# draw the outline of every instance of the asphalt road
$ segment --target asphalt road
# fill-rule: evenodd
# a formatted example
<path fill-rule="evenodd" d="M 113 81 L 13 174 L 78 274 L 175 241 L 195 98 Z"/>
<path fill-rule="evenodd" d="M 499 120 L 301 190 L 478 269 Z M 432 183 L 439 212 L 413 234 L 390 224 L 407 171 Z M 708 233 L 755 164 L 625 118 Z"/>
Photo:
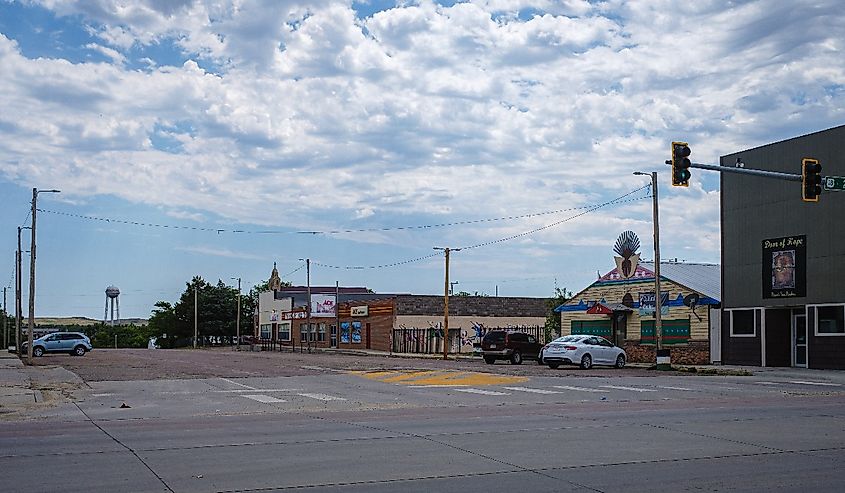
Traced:
<path fill-rule="evenodd" d="M 0 422 L 1 491 L 275 491 L 289 489 L 335 492 L 438 491 L 455 492 L 521 490 L 534 492 L 753 491 L 842 491 L 845 451 L 845 377 L 842 373 L 805 370 L 768 371 L 750 376 L 698 376 L 611 369 L 553 371 L 536 365 L 516 367 L 478 363 L 343 357 L 336 355 L 250 355 L 219 362 L 222 351 L 166 351 L 114 352 L 96 359 L 96 351 L 83 358 L 53 357 L 38 360 L 47 365 L 66 362 L 84 379 L 65 401 L 30 409 L 26 415 Z M 102 379 L 111 358 L 123 357 L 131 363 L 109 370 L 126 378 Z M 128 378 L 146 368 L 146 378 Z"/>

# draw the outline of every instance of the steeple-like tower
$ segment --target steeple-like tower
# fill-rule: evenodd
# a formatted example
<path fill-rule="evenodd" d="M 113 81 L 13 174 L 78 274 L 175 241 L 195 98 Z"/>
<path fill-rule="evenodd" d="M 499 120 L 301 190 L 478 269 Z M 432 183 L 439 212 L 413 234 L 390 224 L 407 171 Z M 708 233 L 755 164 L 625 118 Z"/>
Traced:
<path fill-rule="evenodd" d="M 281 286 L 281 282 L 275 262 L 274 261 L 274 265 L 269 281 L 269 288 L 275 292 L 280 290 Z"/>

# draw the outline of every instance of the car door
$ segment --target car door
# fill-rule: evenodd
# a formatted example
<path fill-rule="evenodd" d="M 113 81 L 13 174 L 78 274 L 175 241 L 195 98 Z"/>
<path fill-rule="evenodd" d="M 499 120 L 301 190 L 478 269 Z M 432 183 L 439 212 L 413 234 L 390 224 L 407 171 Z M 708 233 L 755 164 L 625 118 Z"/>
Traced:
<path fill-rule="evenodd" d="M 542 346 L 535 337 L 531 335 L 527 335 L 527 342 L 525 348 L 525 354 L 532 358 L 537 358 L 540 350 Z"/>
<path fill-rule="evenodd" d="M 600 344 L 598 337 L 589 337 L 582 342 L 586 345 L 585 352 L 588 352 L 591 356 L 593 364 L 605 364 L 605 359 L 604 350 Z"/>
<path fill-rule="evenodd" d="M 615 364 L 615 357 L 616 353 L 614 345 L 607 340 L 603 338 L 598 338 L 599 351 L 600 351 L 603 364 Z"/>
<path fill-rule="evenodd" d="M 45 351 L 49 352 L 54 351 L 60 351 L 62 346 L 61 334 L 53 334 L 44 339 Z"/>

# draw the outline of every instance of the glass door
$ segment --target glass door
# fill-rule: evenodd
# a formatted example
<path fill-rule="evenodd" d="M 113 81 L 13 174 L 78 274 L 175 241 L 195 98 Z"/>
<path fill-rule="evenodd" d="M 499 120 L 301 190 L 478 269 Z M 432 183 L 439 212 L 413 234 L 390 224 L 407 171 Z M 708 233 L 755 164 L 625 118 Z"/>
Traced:
<path fill-rule="evenodd" d="M 792 343 L 793 349 L 792 353 L 793 357 L 793 366 L 800 367 L 807 367 L 807 339 L 806 314 L 797 314 L 793 316 L 792 331 Z"/>

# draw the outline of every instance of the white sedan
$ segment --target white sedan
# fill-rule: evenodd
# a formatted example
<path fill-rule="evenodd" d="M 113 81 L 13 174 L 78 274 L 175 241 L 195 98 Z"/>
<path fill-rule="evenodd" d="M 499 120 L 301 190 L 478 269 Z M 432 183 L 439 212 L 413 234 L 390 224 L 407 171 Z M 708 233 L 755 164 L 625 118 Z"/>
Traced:
<path fill-rule="evenodd" d="M 623 349 L 614 345 L 603 337 L 591 335 L 569 335 L 558 338 L 547 344 L 542 349 L 539 356 L 540 362 L 555 370 L 562 364 L 573 364 L 578 365 L 583 369 L 588 369 L 595 365 L 611 365 L 621 369 L 626 364 L 626 354 Z"/>

